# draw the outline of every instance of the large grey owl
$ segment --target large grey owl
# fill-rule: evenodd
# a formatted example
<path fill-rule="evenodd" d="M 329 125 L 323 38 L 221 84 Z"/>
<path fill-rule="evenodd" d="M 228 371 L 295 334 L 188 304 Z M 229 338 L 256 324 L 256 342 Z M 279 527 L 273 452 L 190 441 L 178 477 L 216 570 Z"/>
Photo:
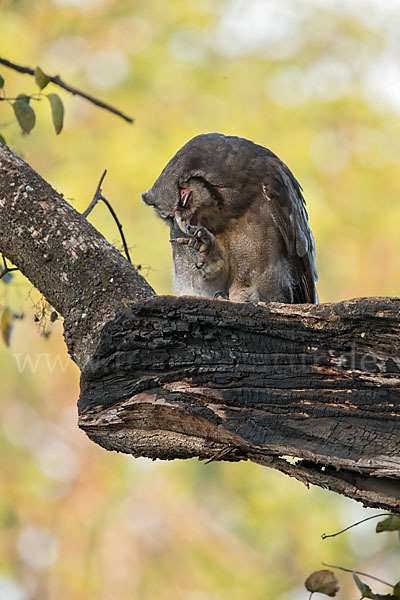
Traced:
<path fill-rule="evenodd" d="M 141 196 L 145 203 L 154 207 L 158 216 L 169 224 L 173 256 L 173 277 L 174 289 L 177 293 L 213 297 L 219 292 L 234 301 L 274 301 L 292 303 L 314 303 L 318 302 L 315 284 L 317 277 L 314 240 L 309 224 L 301 187 L 287 166 L 271 151 L 246 139 L 214 133 L 197 136 L 184 145 L 168 163 L 150 190 Z"/>

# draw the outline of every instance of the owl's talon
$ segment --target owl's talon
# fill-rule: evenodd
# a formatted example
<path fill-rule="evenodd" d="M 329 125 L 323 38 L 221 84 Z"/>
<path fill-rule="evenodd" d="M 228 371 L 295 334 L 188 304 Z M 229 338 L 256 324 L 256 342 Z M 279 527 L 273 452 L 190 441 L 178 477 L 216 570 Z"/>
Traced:
<path fill-rule="evenodd" d="M 206 231 L 206 228 L 203 226 L 198 226 L 195 231 L 194 230 L 193 237 L 199 236 L 198 235 L 198 234 L 204 231 Z"/>
<path fill-rule="evenodd" d="M 186 224 L 184 229 L 185 229 L 186 234 L 191 237 L 183 238 L 176 238 L 169 241 L 187 245 L 197 251 L 202 255 L 199 260 L 196 266 L 201 269 L 207 257 L 206 255 L 212 245 L 213 235 L 203 226 L 196 227 L 191 225 Z"/>
<path fill-rule="evenodd" d="M 190 242 L 191 238 L 185 238 L 182 237 L 178 238 L 173 238 L 168 241 L 171 243 L 175 243 L 179 244 L 190 245 Z"/>
<path fill-rule="evenodd" d="M 229 299 L 229 298 L 226 293 L 222 290 L 218 290 L 214 293 L 213 298 L 214 299 Z"/>

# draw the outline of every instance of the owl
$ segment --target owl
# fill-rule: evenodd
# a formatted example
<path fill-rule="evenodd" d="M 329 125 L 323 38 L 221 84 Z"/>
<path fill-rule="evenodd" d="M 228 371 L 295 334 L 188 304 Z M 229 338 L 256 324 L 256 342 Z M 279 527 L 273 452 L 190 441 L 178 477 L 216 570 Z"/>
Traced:
<path fill-rule="evenodd" d="M 154 208 L 157 215 L 169 225 L 173 259 L 173 288 L 177 293 L 211 297 L 221 296 L 236 301 L 300 303 L 318 303 L 316 290 L 317 274 L 314 239 L 310 228 L 301 186 L 286 165 L 271 151 L 246 139 L 215 133 L 197 135 L 184 145 L 168 163 L 149 191 L 142 195 L 143 201 Z"/>

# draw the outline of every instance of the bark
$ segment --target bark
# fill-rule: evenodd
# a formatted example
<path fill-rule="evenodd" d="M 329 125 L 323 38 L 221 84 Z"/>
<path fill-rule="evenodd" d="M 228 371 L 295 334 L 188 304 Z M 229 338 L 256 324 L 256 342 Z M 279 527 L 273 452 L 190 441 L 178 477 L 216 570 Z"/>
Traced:
<path fill-rule="evenodd" d="M 400 512 L 400 341 L 400 299 L 370 298 L 323 305 L 253 305 L 195 298 L 158 297 L 133 267 L 80 215 L 31 168 L 0 143 L 0 250 L 19 268 L 65 318 L 65 336 L 70 354 L 82 370 L 79 424 L 94 441 L 106 448 L 159 459 L 199 457 L 216 460 L 249 460 L 278 469 L 305 482 L 320 485 L 371 505 Z"/>
<path fill-rule="evenodd" d="M 20 270 L 65 319 L 65 338 L 71 356 L 81 369 L 89 359 L 97 344 L 99 334 L 104 324 L 123 308 L 125 303 L 155 295 L 145 280 L 113 246 L 26 163 L 0 142 L 0 251 L 17 266 Z"/>
<path fill-rule="evenodd" d="M 344 493 L 369 505 L 400 511 L 400 299 L 368 298 L 323 305 L 254 305 L 193 298 L 158 297 L 132 306 L 130 311 L 107 324 L 93 359 L 82 373 L 79 407 L 80 425 L 93 440 L 106 448 L 154 458 L 222 457 L 227 460 L 248 459 L 277 468 L 300 479 Z"/>

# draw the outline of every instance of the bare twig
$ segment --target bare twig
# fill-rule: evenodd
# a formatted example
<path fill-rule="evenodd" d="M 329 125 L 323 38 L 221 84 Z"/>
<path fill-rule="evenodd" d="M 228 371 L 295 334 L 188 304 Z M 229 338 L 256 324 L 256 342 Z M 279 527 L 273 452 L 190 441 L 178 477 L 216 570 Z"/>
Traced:
<path fill-rule="evenodd" d="M 3 265 L 3 269 L 0 273 L 0 280 L 9 273 L 15 271 L 19 270 L 18 269 L 17 267 L 8 267 L 6 259 L 4 255 L 2 255 Z"/>
<path fill-rule="evenodd" d="M 102 175 L 98 184 L 93 198 L 87 209 L 81 214 L 86 218 L 97 204 L 100 199 L 105 203 L 114 219 L 116 223 L 120 233 L 125 253 L 128 261 L 132 264 L 128 248 L 125 237 L 123 231 L 122 225 L 119 220 L 111 204 L 102 194 L 101 190 L 101 186 L 107 172 L 107 170 L 105 170 Z"/>
<path fill-rule="evenodd" d="M 95 193 L 91 202 L 85 211 L 82 213 L 83 217 L 87 218 L 90 213 L 98 202 L 100 198 L 101 194 L 101 186 L 105 177 L 107 173 L 107 169 L 105 169 L 100 179 L 96 189 Z"/>
<path fill-rule="evenodd" d="M 116 223 L 120 233 L 124 248 L 125 253 L 128 261 L 132 264 L 131 258 L 130 257 L 128 248 L 125 237 L 122 230 L 122 225 L 118 219 L 118 218 L 111 204 L 110 203 L 104 196 L 100 195 L 100 199 L 106 204 L 114 219 Z"/>
<path fill-rule="evenodd" d="M 226 455 L 230 452 L 235 449 L 235 447 L 231 445 L 225 447 L 217 452 L 208 460 L 204 463 L 206 465 L 219 459 Z"/>
<path fill-rule="evenodd" d="M 59 75 L 52 76 L 45 73 L 49 80 L 50 81 L 74 95 L 77 95 L 87 100 L 93 104 L 110 112 L 120 117 L 129 123 L 133 123 L 134 119 L 126 115 L 119 110 L 108 104 L 90 95 L 71 86 L 62 80 Z M 34 76 L 35 70 L 30 67 L 22 66 L 0 57 L 0 63 L 7 67 L 24 74 L 28 74 Z"/>
<path fill-rule="evenodd" d="M 340 570 L 345 572 L 352 573 L 356 573 L 356 574 L 364 576 L 379 582 L 390 587 L 394 588 L 394 585 L 381 579 L 367 573 L 358 571 L 353 569 L 348 569 L 340 566 L 328 564 L 323 562 L 321 564 L 324 566 Z"/>
<path fill-rule="evenodd" d="M 394 516 L 394 514 L 392 513 L 380 513 L 382 514 L 377 514 L 363 519 L 355 523 L 354 523 L 340 531 L 333 534 L 322 534 L 321 537 L 323 540 L 331 537 L 335 537 L 358 525 L 375 518 L 383 517 L 388 516 Z"/>

